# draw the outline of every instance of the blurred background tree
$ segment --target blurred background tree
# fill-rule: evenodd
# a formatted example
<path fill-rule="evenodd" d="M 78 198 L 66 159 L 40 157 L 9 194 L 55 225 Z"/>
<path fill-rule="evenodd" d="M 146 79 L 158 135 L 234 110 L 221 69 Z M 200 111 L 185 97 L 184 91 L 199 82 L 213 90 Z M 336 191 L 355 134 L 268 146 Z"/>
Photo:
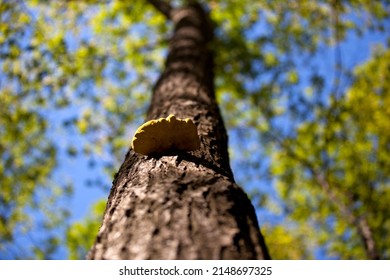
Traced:
<path fill-rule="evenodd" d="M 198 1 L 207 5 L 216 26 L 215 52 L 216 56 L 216 93 L 229 131 L 232 166 L 237 182 L 251 194 L 272 257 L 276 259 L 326 258 L 347 259 L 389 258 L 390 213 L 386 204 L 390 199 L 389 187 L 390 163 L 390 51 L 389 28 L 390 4 L 386 1 L 353 0 L 347 1 L 264 1 L 216 1 Z M 97 232 L 110 182 L 124 156 L 136 127 L 142 122 L 154 82 L 162 68 L 171 26 L 147 1 L 95 0 L 74 1 L 2 0 L 0 7 L 0 258 L 83 258 Z M 91 213 L 83 218 L 74 203 L 91 205 L 99 196 L 103 199 L 91 208 Z M 176 0 L 171 3 L 180 6 L 185 0 Z"/>

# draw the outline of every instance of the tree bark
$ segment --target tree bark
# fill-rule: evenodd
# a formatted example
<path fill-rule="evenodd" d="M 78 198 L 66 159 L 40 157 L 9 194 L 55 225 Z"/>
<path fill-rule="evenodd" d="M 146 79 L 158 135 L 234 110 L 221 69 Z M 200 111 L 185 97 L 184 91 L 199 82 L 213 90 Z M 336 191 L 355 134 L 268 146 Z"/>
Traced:
<path fill-rule="evenodd" d="M 201 144 L 200 149 L 192 152 L 174 152 L 158 156 L 143 156 L 130 149 L 113 183 L 102 224 L 96 240 L 87 257 L 91 259 L 270 259 L 263 237 L 260 232 L 254 208 L 247 196 L 240 187 L 236 185 L 230 168 L 227 147 L 227 136 L 221 115 L 214 96 L 213 75 L 213 56 L 209 48 L 212 39 L 213 29 L 208 16 L 198 4 L 192 4 L 187 7 L 169 11 L 168 6 L 164 6 L 164 14 L 174 23 L 175 27 L 166 63 L 166 68 L 155 86 L 151 103 L 146 120 L 161 118 L 173 114 L 179 118 L 191 118 L 197 126 Z"/>

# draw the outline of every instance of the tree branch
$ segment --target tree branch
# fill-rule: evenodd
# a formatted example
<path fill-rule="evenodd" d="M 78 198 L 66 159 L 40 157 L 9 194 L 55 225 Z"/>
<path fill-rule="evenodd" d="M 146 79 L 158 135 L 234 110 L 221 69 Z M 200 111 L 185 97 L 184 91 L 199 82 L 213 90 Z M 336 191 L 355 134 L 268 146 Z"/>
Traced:
<path fill-rule="evenodd" d="M 330 184 L 328 179 L 324 173 L 319 170 L 312 165 L 307 159 L 301 157 L 287 145 L 283 140 L 278 138 L 279 137 L 274 136 L 275 140 L 282 146 L 283 146 L 289 155 L 293 158 L 297 160 L 310 171 L 317 182 L 322 189 L 323 189 L 329 200 L 332 203 L 339 209 L 341 213 L 347 220 L 351 224 L 356 227 L 357 232 L 363 243 L 367 258 L 372 259 L 381 259 L 381 256 L 377 249 L 372 232 L 372 231 L 365 216 L 359 216 L 354 213 L 349 205 L 343 202 L 339 197 Z"/>
<path fill-rule="evenodd" d="M 172 14 L 173 8 L 170 3 L 171 2 L 166 2 L 162 0 L 148 0 L 149 3 L 153 5 L 156 9 L 169 19 L 173 18 L 172 17 L 171 12 Z"/>
<path fill-rule="evenodd" d="M 319 184 L 324 190 L 332 202 L 336 205 L 351 224 L 355 225 L 358 233 L 364 245 L 365 250 L 368 258 L 373 260 L 381 258 L 377 250 L 371 228 L 368 224 L 366 217 L 362 216 L 358 216 L 354 214 L 350 208 L 340 200 L 332 189 L 324 175 L 313 169 L 310 171 L 315 175 L 316 179 Z"/>

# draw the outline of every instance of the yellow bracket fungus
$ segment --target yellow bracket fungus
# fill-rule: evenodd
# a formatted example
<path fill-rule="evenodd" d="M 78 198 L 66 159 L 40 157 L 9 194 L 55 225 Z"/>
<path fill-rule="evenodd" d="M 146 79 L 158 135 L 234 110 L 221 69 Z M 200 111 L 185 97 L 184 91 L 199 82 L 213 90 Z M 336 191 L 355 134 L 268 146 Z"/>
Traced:
<path fill-rule="evenodd" d="M 157 120 L 151 120 L 145 123 L 138 128 L 132 140 L 132 149 L 136 152 L 143 155 L 160 154 L 165 152 L 174 150 L 189 151 L 195 150 L 200 147 L 200 143 L 196 126 L 189 118 L 183 119 L 178 119 L 172 114 L 165 118 L 161 118 Z"/>

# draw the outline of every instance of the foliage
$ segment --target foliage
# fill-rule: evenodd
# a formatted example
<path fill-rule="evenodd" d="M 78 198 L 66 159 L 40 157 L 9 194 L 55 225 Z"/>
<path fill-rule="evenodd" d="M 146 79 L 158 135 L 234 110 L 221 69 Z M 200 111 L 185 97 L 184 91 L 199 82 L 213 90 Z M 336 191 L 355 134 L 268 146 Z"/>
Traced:
<path fill-rule="evenodd" d="M 389 154 L 388 115 L 389 92 L 388 79 L 388 49 L 375 52 L 372 59 L 354 70 L 357 60 L 347 56 L 360 37 L 364 41 L 373 34 L 385 42 L 390 10 L 386 1 L 353 0 L 345 1 L 265 1 L 214 1 L 198 1 L 207 4 L 216 27 L 215 49 L 216 93 L 232 138 L 231 149 L 237 182 L 249 190 L 256 188 L 261 197 L 268 197 L 259 201 L 259 210 L 269 209 L 266 221 L 260 219 L 260 225 L 265 224 L 266 239 L 276 258 L 317 258 L 316 250 L 324 249 L 326 254 L 319 257 L 366 258 L 367 254 L 360 239 L 357 221 L 367 221 L 381 257 L 389 257 L 386 236 L 389 230 L 388 212 L 384 205 L 388 195 Z M 171 26 L 147 1 L 98 1 L 31 1 L 3 1 L 0 5 L 0 133 L 0 200 L 0 255 L 10 250 L 12 244 L 27 244 L 19 238 L 42 223 L 53 230 L 58 224 L 66 225 L 67 213 L 62 196 L 71 194 L 73 183 L 55 174 L 64 166 L 64 157 L 77 158 L 86 157 L 97 164 L 95 175 L 105 169 L 109 177 L 117 169 L 129 145 L 131 134 L 140 123 L 158 74 L 162 68 Z M 86 251 L 96 225 L 96 213 L 73 225 L 67 231 L 67 247 L 72 258 L 80 258 Z M 50 258 L 64 233 L 48 231 L 46 245 L 21 254 L 9 253 L 5 257 Z M 183 5 L 184 1 L 171 1 L 176 5 Z M 284 252 L 282 247 L 295 248 Z"/>
<path fill-rule="evenodd" d="M 78 222 L 73 223 L 67 230 L 66 237 L 66 245 L 69 251 L 69 259 L 85 259 L 85 257 L 91 247 L 96 236 L 102 220 L 104 211 L 106 204 L 106 200 L 100 200 L 92 206 L 92 211 L 82 220 Z"/>
<path fill-rule="evenodd" d="M 266 238 L 267 243 L 270 251 L 270 254 L 274 260 L 293 260 L 308 259 L 312 259 L 313 257 L 310 253 L 310 241 L 306 239 L 307 235 L 313 234 L 313 229 L 306 227 L 306 231 L 302 230 L 298 231 L 294 228 L 289 227 L 285 224 L 281 225 L 275 225 L 264 224 L 262 227 L 262 232 Z M 271 239 L 266 237 L 272 237 Z"/>
<path fill-rule="evenodd" d="M 317 234 L 312 236 L 318 242 L 325 245 L 331 254 L 344 259 L 357 258 L 363 259 L 368 257 L 364 247 L 361 223 L 366 222 L 372 233 L 372 238 L 382 258 L 390 258 L 390 245 L 386 237 L 390 231 L 389 224 L 390 213 L 386 205 L 390 197 L 389 173 L 390 169 L 390 154 L 389 149 L 390 137 L 389 126 L 390 112 L 388 108 L 390 100 L 390 50 L 382 50 L 375 53 L 371 60 L 357 68 L 352 86 L 343 97 L 337 100 L 330 96 L 329 106 L 320 111 L 312 121 L 303 123 L 296 131 L 296 137 L 284 139 L 279 150 L 275 155 L 274 174 L 279 176 L 277 186 L 289 209 L 289 216 L 300 223 L 307 221 L 317 230 Z"/>
<path fill-rule="evenodd" d="M 50 258 L 58 246 L 59 238 L 57 230 L 68 215 L 68 210 L 61 207 L 63 203 L 56 203 L 56 199 L 60 197 L 64 200 L 72 192 L 71 185 L 54 182 L 51 177 L 53 169 L 57 166 L 57 152 L 55 144 L 45 136 L 49 126 L 48 121 L 39 109 L 44 100 L 37 92 L 41 90 L 40 79 L 45 68 L 44 64 L 40 65 L 34 55 L 34 47 L 20 39 L 28 36 L 27 26 L 29 22 L 29 17 L 25 15 L 20 16 L 20 9 L 12 3 L 5 2 L 0 5 L 1 18 L 0 27 L 0 52 L 2 72 L 0 78 L 0 158 L 0 182 L 1 186 L 0 199 L 0 258 Z M 22 246 L 18 243 L 24 238 L 31 241 Z M 42 230 L 46 234 L 45 242 L 41 242 Z"/>

